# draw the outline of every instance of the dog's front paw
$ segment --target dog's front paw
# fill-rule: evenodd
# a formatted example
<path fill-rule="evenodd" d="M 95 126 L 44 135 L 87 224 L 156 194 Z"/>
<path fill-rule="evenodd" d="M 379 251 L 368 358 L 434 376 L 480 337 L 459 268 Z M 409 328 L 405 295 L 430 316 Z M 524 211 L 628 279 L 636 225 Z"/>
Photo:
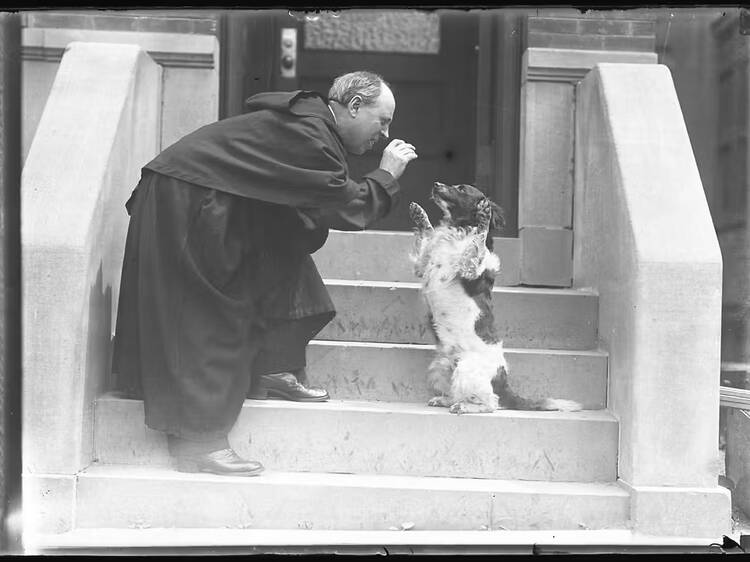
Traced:
<path fill-rule="evenodd" d="M 450 402 L 448 400 L 445 396 L 439 395 L 441 396 L 436 396 L 432 398 L 428 401 L 427 405 L 433 407 L 446 407 L 450 406 Z"/>
<path fill-rule="evenodd" d="M 487 404 L 475 403 L 462 400 L 462 401 L 457 402 L 450 406 L 449 411 L 450 412 L 458 415 L 470 413 L 487 413 L 492 412 L 497 408 Z"/>
<path fill-rule="evenodd" d="M 419 229 L 427 230 L 432 228 L 428 215 L 425 211 L 420 205 L 415 202 L 411 202 L 409 208 L 410 217 Z"/>

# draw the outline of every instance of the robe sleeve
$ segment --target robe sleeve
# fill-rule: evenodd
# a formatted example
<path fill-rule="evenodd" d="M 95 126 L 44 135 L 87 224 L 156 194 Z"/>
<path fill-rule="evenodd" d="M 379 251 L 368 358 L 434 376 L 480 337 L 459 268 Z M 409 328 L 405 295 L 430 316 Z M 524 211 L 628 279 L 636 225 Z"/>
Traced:
<path fill-rule="evenodd" d="M 387 215 L 393 205 L 399 191 L 400 187 L 396 179 L 388 171 L 377 169 L 363 176 L 363 182 L 360 183 L 360 192 L 357 197 L 343 207 L 322 210 L 318 223 L 332 229 L 350 231 L 363 230 L 375 221 Z"/>

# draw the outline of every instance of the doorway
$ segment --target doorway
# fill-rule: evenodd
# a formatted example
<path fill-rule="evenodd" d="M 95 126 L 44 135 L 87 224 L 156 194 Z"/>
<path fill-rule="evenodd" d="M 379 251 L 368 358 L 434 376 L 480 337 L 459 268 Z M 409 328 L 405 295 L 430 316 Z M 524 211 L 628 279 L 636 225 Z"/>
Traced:
<path fill-rule="evenodd" d="M 401 138 L 415 145 L 419 158 L 410 163 L 400 181 L 402 188 L 400 196 L 390 214 L 369 227 L 382 230 L 412 230 L 407 208 L 412 200 L 420 203 L 435 221 L 441 214 L 428 197 L 434 181 L 449 183 L 476 183 L 499 203 L 516 200 L 517 185 L 498 181 L 477 171 L 478 149 L 490 113 L 487 109 L 490 91 L 479 91 L 488 82 L 479 76 L 480 49 L 480 16 L 486 20 L 490 14 L 476 11 L 442 10 L 433 12 L 412 10 L 345 10 L 336 15 L 329 12 L 310 14 L 271 10 L 227 13 L 222 24 L 222 118 L 244 112 L 244 99 L 260 91 L 307 89 L 326 94 L 334 77 L 353 70 L 370 70 L 382 75 L 392 87 L 396 100 L 396 111 L 390 131 L 391 138 Z M 355 180 L 379 165 L 380 153 L 349 157 L 350 173 Z M 293 76 L 284 71 L 282 38 L 290 29 L 295 36 Z M 487 65 L 487 52 L 495 58 L 496 48 L 484 50 L 483 64 Z M 513 225 L 516 211 L 504 205 Z M 510 168 L 517 169 L 517 162 L 510 162 Z M 511 142 L 518 144 L 517 132 Z"/>

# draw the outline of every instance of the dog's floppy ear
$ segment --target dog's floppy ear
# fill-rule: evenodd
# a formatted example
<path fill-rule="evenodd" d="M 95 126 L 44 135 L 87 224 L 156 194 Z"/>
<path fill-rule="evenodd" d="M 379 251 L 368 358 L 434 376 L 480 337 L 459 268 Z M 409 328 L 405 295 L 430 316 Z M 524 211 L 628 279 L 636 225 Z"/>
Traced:
<path fill-rule="evenodd" d="M 505 215 L 504 210 L 497 204 L 491 201 L 490 202 L 490 206 L 492 210 L 491 228 L 498 230 L 502 229 L 506 226 Z"/>

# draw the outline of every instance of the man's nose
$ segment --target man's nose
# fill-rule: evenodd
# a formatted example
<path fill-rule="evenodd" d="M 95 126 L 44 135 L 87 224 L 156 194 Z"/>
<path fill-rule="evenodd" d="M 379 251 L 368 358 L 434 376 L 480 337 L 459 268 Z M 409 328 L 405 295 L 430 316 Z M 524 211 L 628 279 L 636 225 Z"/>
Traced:
<path fill-rule="evenodd" d="M 385 128 L 381 130 L 381 136 L 384 140 L 388 140 L 389 138 L 389 126 L 386 126 Z"/>

